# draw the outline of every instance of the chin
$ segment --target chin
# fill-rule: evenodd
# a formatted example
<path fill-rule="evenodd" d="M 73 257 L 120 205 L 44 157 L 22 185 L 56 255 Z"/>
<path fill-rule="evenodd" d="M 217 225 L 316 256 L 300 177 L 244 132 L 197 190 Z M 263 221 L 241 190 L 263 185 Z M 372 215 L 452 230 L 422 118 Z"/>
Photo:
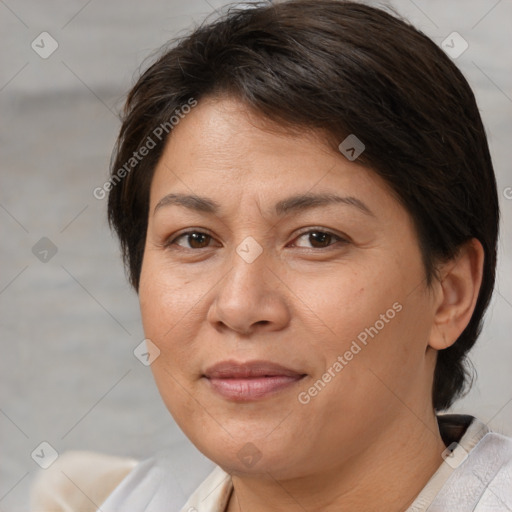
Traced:
<path fill-rule="evenodd" d="M 224 431 L 221 435 L 204 437 L 204 429 L 195 436 L 191 433 L 185 433 L 198 450 L 228 473 L 235 475 L 244 475 L 269 474 L 274 478 L 278 476 L 283 477 L 291 477 L 290 469 L 295 467 L 296 463 L 296 444 L 287 445 L 294 437 L 293 433 L 285 432 L 271 438 L 267 435 L 271 430 L 265 429 L 266 433 L 260 436 L 248 435 L 245 427 L 242 432 L 238 433 L 228 429 L 229 435 Z"/>

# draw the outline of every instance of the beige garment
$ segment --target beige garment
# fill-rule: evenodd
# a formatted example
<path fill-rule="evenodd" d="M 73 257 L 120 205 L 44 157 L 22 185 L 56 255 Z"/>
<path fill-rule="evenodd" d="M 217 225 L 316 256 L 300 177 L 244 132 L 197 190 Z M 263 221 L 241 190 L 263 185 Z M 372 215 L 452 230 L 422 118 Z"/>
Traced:
<path fill-rule="evenodd" d="M 137 461 L 130 458 L 110 456 L 86 451 L 71 451 L 63 453 L 48 469 L 40 471 L 31 489 L 30 512 L 95 512 L 98 507 L 121 481 L 136 465 Z"/>

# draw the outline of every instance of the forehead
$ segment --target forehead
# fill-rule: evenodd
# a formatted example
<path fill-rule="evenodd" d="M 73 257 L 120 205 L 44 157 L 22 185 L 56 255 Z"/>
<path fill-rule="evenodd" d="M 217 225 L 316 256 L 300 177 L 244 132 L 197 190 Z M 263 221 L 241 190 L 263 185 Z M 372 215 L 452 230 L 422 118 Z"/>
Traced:
<path fill-rule="evenodd" d="M 333 151 L 328 145 L 326 137 L 321 131 L 303 128 L 285 128 L 263 117 L 238 100 L 229 98 L 214 98 L 206 97 L 191 112 L 182 119 L 172 132 L 166 147 L 174 158 L 191 160 L 200 167 L 210 169 L 235 167 L 238 172 L 250 171 L 252 159 L 264 157 L 269 162 L 286 159 L 299 162 L 304 158 L 310 159 L 322 155 L 324 162 L 326 158 L 333 159 Z"/>
<path fill-rule="evenodd" d="M 372 171 L 348 159 L 330 146 L 323 132 L 303 129 L 291 131 L 269 121 L 248 109 L 244 104 L 232 99 L 208 99 L 202 101 L 174 127 L 155 171 L 151 187 L 151 210 L 155 208 L 165 195 L 173 193 L 201 196 L 215 196 L 219 203 L 250 197 L 262 204 L 267 199 L 277 204 L 279 198 L 308 193 L 334 194 L 338 192 L 356 202 L 358 198 L 372 196 L 374 204 L 380 200 L 394 201 L 386 184 Z"/>

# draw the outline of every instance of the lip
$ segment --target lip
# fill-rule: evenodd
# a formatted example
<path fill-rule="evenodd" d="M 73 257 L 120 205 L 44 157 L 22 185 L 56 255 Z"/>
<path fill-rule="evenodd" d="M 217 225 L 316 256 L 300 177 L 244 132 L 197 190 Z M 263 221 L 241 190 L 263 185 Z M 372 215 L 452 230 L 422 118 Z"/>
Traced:
<path fill-rule="evenodd" d="M 216 364 L 206 369 L 204 376 L 208 378 L 222 378 L 226 379 L 231 378 L 247 378 L 281 376 L 295 377 L 304 375 L 303 373 L 269 361 L 259 360 L 255 360 L 242 363 L 232 360 L 227 360 Z"/>
<path fill-rule="evenodd" d="M 208 368 L 203 376 L 213 390 L 228 399 L 235 401 L 254 401 L 275 394 L 292 386 L 302 379 L 306 374 L 294 370 L 270 361 L 257 360 L 240 363 L 236 361 L 231 360 L 218 363 Z"/>

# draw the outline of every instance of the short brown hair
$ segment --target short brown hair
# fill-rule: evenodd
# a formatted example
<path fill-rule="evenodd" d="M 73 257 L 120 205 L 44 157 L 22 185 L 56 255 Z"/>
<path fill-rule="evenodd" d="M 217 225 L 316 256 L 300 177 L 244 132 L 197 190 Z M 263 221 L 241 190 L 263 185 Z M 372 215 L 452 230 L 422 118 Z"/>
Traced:
<path fill-rule="evenodd" d="M 438 411 L 447 408 L 464 391 L 468 378 L 466 355 L 481 331 L 483 318 L 494 288 L 499 215 L 496 183 L 485 133 L 472 90 L 461 72 L 436 44 L 408 23 L 382 10 L 358 3 L 333 0 L 291 0 L 281 3 L 229 9 L 220 19 L 203 24 L 188 35 L 173 42 L 141 76 L 127 97 L 122 125 L 112 161 L 112 178 L 151 136 L 156 127 L 165 123 L 192 98 L 198 101 L 207 96 L 228 95 L 239 100 L 268 119 L 284 126 L 325 131 L 334 149 L 348 134 L 355 134 L 366 146 L 358 160 L 384 179 L 410 214 L 416 226 L 425 268 L 425 280 L 429 285 L 436 276 L 436 263 L 454 257 L 463 243 L 475 237 L 482 243 L 485 253 L 483 280 L 475 310 L 468 325 L 454 344 L 438 353 L 433 385 L 433 405 Z M 131 284 L 138 290 L 148 219 L 150 182 L 167 139 L 173 133 L 170 128 L 145 157 L 134 163 L 124 178 L 110 188 L 108 207 L 109 221 L 118 234 Z"/>

